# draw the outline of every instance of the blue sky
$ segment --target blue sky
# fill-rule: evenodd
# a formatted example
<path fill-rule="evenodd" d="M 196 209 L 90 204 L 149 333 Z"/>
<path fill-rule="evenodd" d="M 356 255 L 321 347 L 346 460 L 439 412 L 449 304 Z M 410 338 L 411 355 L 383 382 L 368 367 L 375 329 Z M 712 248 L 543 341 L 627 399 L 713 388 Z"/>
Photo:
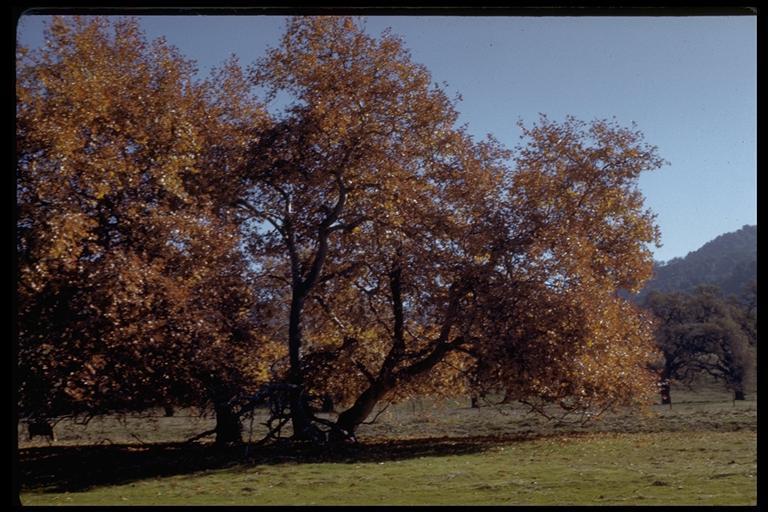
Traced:
<path fill-rule="evenodd" d="M 614 116 L 622 125 L 633 121 L 670 164 L 641 178 L 640 186 L 661 227 L 663 248 L 653 250 L 658 260 L 682 257 L 721 233 L 737 230 L 745 224 L 756 224 L 756 17 L 398 17 L 370 16 L 366 18 L 366 29 L 375 36 L 388 26 L 405 40 L 414 61 L 426 65 L 436 82 L 447 82 L 449 95 L 459 92 L 464 98 L 458 106 L 471 131 L 481 137 L 490 132 L 511 148 L 519 142 L 518 118 L 530 124 L 542 113 L 559 120 L 570 114 L 584 120 Z M 144 16 L 139 18 L 148 38 L 163 36 L 188 57 L 196 60 L 203 74 L 234 52 L 245 65 L 264 54 L 265 48 L 276 45 L 285 25 L 281 16 Z M 20 44 L 33 47 L 41 44 L 44 16 L 21 17 L 17 34 Z"/>

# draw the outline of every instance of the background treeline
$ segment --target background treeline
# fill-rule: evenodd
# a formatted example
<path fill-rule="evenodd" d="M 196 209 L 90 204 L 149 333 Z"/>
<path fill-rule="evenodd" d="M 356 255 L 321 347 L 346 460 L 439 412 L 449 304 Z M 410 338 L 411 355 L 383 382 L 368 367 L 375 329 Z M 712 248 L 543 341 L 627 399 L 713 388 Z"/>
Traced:
<path fill-rule="evenodd" d="M 706 376 L 721 381 L 733 394 L 735 400 L 744 400 L 745 388 L 755 384 L 756 371 L 757 321 L 756 251 L 757 247 L 757 226 L 744 226 L 740 230 L 721 235 L 682 258 L 675 258 L 664 264 L 656 263 L 653 276 L 635 299 L 653 312 L 658 321 L 656 339 L 663 356 L 656 367 L 660 373 L 662 403 L 671 403 L 669 384 L 671 380 L 691 384 L 697 377 Z"/>
<path fill-rule="evenodd" d="M 744 225 L 740 230 L 723 234 L 706 243 L 698 249 L 681 258 L 674 258 L 666 262 L 656 262 L 654 266 L 654 275 L 646 284 L 638 295 L 640 301 L 652 291 L 667 292 L 691 292 L 699 285 L 708 284 L 716 286 L 725 294 L 741 294 L 750 282 L 756 280 L 757 264 L 757 226 Z"/>

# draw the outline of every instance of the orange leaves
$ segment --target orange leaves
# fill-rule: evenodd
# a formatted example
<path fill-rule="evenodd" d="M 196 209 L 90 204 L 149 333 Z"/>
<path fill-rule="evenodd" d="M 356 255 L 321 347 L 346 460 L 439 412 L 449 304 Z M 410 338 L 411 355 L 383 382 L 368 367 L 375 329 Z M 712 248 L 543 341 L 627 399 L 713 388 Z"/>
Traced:
<path fill-rule="evenodd" d="M 350 403 L 376 381 L 386 398 L 476 389 L 512 389 L 515 397 L 539 396 L 552 401 L 571 399 L 580 406 L 611 403 L 642 395 L 647 380 L 642 365 L 652 352 L 648 327 L 639 314 L 615 296 L 617 287 L 638 287 L 649 274 L 650 256 L 643 244 L 658 240 L 651 212 L 643 211 L 636 176 L 662 163 L 638 133 L 606 121 L 557 123 L 545 118 L 524 131 L 525 143 L 514 155 L 491 137 L 477 142 L 457 122 L 455 105 L 393 35 L 372 38 L 351 18 L 306 17 L 290 19 L 283 41 L 246 73 L 232 58 L 203 82 L 194 80 L 194 65 L 162 41 L 147 44 L 134 22 L 109 23 L 58 19 L 50 27 L 51 46 L 36 55 L 19 53 L 17 97 L 19 236 L 23 297 L 20 319 L 26 377 L 66 407 L 128 407 L 163 399 L 205 401 L 209 376 L 237 388 L 287 376 L 287 332 L 293 332 L 291 356 L 311 389 L 330 391 Z M 291 106 L 273 119 L 253 92 L 254 88 L 285 96 Z M 49 399 L 27 386 L 25 398 L 41 407 Z"/>
<path fill-rule="evenodd" d="M 213 208 L 211 191 L 224 164 L 219 148 L 239 147 L 245 135 L 239 123 L 258 109 L 247 110 L 243 96 L 228 98 L 228 105 L 240 108 L 202 124 L 214 107 L 203 85 L 193 82 L 194 67 L 161 41 L 148 46 L 134 21 L 110 23 L 102 19 L 57 18 L 51 23 L 48 47 L 21 55 L 17 75 L 18 183 L 19 212 L 17 241 L 20 273 L 19 332 L 24 408 L 77 412 L 86 409 L 141 408 L 154 401 L 180 400 L 204 402 L 206 390 L 197 377 L 209 370 L 223 379 L 246 380 L 256 364 L 233 362 L 248 358 L 251 296 L 241 274 L 244 266 L 236 246 L 235 228 Z M 229 78 L 225 92 L 238 92 L 238 78 L 233 65 L 218 76 Z"/>
<path fill-rule="evenodd" d="M 643 244 L 658 242 L 658 232 L 655 227 L 653 215 L 642 209 L 642 197 L 637 190 L 636 179 L 640 171 L 657 168 L 664 163 L 655 153 L 655 149 L 644 144 L 641 134 L 619 127 L 613 122 L 598 120 L 588 125 L 569 117 L 560 125 L 543 116 L 539 123 L 530 129 L 524 128 L 524 135 L 529 141 L 527 146 L 518 148 L 517 164 L 521 171 L 515 177 L 514 185 L 520 189 L 513 196 L 523 198 L 527 208 L 540 215 L 535 221 L 549 223 L 553 231 L 549 244 L 552 251 L 568 254 L 562 261 L 591 262 L 588 266 L 583 265 L 572 266 L 570 271 L 587 272 L 599 280 L 609 279 L 613 286 L 635 289 L 648 277 L 651 263 L 650 254 L 642 248 Z M 562 240 L 577 242 L 563 245 Z"/>

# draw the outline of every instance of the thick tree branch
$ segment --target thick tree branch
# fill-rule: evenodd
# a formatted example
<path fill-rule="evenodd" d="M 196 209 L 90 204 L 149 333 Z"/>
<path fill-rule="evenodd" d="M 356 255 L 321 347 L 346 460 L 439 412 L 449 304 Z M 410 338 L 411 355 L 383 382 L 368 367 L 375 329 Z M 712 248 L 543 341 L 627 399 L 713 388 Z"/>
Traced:
<path fill-rule="evenodd" d="M 377 380 L 376 378 L 364 364 L 354 359 L 352 361 L 356 368 L 366 377 L 370 384 L 374 384 Z"/>
<path fill-rule="evenodd" d="M 301 266 L 292 223 L 287 217 L 283 225 L 285 230 L 283 237 L 285 243 L 289 254 L 291 268 L 292 284 L 295 294 L 301 287 Z"/>
<path fill-rule="evenodd" d="M 455 321 L 458 310 L 462 287 L 455 282 L 450 286 L 449 297 L 449 301 L 440 333 L 434 344 L 431 352 L 424 358 L 402 369 L 398 373 L 398 378 L 417 375 L 432 368 L 444 357 L 446 353 L 464 344 L 467 339 L 463 336 L 458 336 L 452 342 L 447 342 L 452 327 Z"/>
<path fill-rule="evenodd" d="M 460 336 L 449 342 L 438 342 L 430 354 L 424 358 L 400 370 L 397 374 L 397 379 L 412 377 L 420 374 L 429 370 L 439 363 L 447 353 L 458 348 L 467 341 L 464 337 Z"/>
<path fill-rule="evenodd" d="M 320 225 L 320 231 L 322 232 L 327 230 L 339 217 L 345 205 L 347 194 L 347 188 L 340 173 L 335 173 L 335 182 L 338 191 L 338 195 L 336 203 Z"/>
<path fill-rule="evenodd" d="M 328 248 L 328 238 L 330 234 L 329 227 L 337 220 L 343 209 L 345 203 L 347 191 L 340 174 L 336 174 L 336 181 L 339 195 L 336 203 L 332 209 L 321 223 L 318 230 L 317 247 L 315 254 L 308 273 L 302 282 L 301 287 L 305 293 L 313 288 L 317 282 L 321 270 L 326 259 Z"/>

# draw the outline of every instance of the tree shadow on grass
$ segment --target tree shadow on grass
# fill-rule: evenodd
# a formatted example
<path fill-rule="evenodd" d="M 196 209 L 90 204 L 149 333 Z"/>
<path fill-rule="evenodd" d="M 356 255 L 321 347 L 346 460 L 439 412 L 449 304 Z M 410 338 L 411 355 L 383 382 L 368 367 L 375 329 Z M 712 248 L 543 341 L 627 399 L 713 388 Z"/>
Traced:
<path fill-rule="evenodd" d="M 254 446 L 241 446 L 222 448 L 207 444 L 162 443 L 141 445 L 129 444 L 36 447 L 19 450 L 19 469 L 22 489 L 49 492 L 76 492 L 99 486 L 119 485 L 144 479 L 192 474 L 200 471 L 283 463 L 352 462 L 368 462 L 391 461 L 427 456 L 444 456 L 477 453 L 499 445 L 529 440 L 543 436 L 510 435 L 463 437 L 443 437 L 365 442 L 331 447 L 306 446 L 297 444 Z"/>

